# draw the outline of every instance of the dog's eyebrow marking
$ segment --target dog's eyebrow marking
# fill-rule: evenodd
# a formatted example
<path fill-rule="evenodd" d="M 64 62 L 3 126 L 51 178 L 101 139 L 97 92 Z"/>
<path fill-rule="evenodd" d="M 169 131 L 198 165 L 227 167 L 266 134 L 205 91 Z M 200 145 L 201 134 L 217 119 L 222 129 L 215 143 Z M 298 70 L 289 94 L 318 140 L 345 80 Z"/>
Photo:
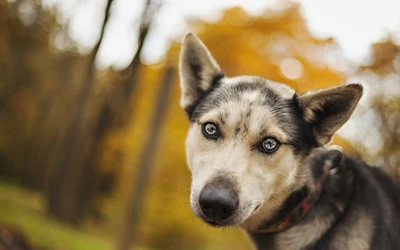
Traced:
<path fill-rule="evenodd" d="M 249 129 L 248 124 L 249 123 L 244 123 L 243 126 L 243 132 L 246 134 L 248 131 L 248 127 Z"/>
<path fill-rule="evenodd" d="M 235 136 L 237 137 L 241 130 L 240 126 L 239 128 L 238 126 L 235 130 Z"/>
<path fill-rule="evenodd" d="M 244 118 L 249 118 L 251 114 L 251 109 L 248 109 L 247 114 L 246 112 L 246 117 Z"/>
<path fill-rule="evenodd" d="M 225 125 L 226 123 L 225 119 L 224 118 L 223 114 L 220 113 L 218 116 L 219 122 L 220 120 L 221 125 Z"/>
<path fill-rule="evenodd" d="M 221 118 L 225 120 L 229 119 L 228 118 L 228 112 L 225 108 L 224 111 L 220 113 Z"/>

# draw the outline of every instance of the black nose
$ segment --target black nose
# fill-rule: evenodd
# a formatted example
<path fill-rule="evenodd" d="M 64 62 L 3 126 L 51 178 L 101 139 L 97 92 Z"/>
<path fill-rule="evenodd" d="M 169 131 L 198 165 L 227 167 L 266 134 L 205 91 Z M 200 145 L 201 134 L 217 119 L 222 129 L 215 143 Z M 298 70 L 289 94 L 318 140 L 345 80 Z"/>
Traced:
<path fill-rule="evenodd" d="M 222 188 L 209 184 L 202 190 L 199 199 L 200 206 L 202 211 L 203 211 L 204 215 L 211 219 L 217 219 L 221 220 L 226 219 L 234 213 L 238 206 L 238 200 L 237 193 L 233 190 L 226 188 Z"/>

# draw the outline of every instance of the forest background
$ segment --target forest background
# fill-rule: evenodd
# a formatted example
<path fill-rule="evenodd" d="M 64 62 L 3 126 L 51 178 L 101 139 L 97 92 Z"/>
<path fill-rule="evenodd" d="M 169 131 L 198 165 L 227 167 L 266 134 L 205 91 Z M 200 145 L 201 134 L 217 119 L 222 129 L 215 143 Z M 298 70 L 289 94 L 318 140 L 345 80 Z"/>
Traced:
<path fill-rule="evenodd" d="M 179 107 L 180 94 L 177 63 L 182 37 L 188 30 L 196 33 L 212 52 L 227 76 L 257 75 L 286 84 L 301 92 L 353 82 L 362 83 L 366 91 L 352 119 L 340 130 L 333 143 L 341 145 L 349 155 L 360 157 L 371 164 L 381 166 L 393 176 L 400 177 L 400 17 L 398 1 L 313 1 L 232 1 L 134 0 L 0 0 L 0 228 L 21 233 L 38 249 L 83 250 L 172 249 L 249 249 L 249 243 L 240 229 L 214 229 L 206 226 L 192 215 L 189 204 L 190 175 L 185 162 L 184 143 L 188 122 L 185 114 Z"/>

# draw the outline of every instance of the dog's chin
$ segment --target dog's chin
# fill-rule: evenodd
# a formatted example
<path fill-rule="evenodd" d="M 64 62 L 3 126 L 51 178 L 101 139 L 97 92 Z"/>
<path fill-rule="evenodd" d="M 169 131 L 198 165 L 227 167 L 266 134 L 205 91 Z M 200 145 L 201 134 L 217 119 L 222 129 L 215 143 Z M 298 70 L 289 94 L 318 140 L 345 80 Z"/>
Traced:
<path fill-rule="evenodd" d="M 202 215 L 196 215 L 196 216 L 208 225 L 213 227 L 220 228 L 218 227 L 223 227 L 236 226 L 237 224 L 233 222 L 233 220 L 232 219 L 220 220 L 219 220 L 208 218 Z"/>
<path fill-rule="evenodd" d="M 206 223 L 208 225 L 212 227 L 219 228 L 224 227 L 231 226 L 230 224 L 222 223 L 214 220 L 210 220 L 202 219 L 202 221 Z"/>

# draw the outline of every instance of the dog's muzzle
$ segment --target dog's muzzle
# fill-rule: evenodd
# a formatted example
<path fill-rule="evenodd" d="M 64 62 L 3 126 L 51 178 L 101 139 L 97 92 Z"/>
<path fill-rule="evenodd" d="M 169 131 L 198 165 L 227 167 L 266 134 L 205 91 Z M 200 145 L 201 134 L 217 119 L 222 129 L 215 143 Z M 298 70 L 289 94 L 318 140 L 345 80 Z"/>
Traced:
<path fill-rule="evenodd" d="M 210 183 L 205 186 L 201 192 L 199 198 L 199 204 L 203 214 L 204 214 L 206 221 L 210 222 L 214 222 L 228 219 L 228 218 L 234 214 L 238 207 L 239 202 L 237 193 L 232 186 L 228 185 L 222 185 L 219 183 L 214 184 Z"/>

